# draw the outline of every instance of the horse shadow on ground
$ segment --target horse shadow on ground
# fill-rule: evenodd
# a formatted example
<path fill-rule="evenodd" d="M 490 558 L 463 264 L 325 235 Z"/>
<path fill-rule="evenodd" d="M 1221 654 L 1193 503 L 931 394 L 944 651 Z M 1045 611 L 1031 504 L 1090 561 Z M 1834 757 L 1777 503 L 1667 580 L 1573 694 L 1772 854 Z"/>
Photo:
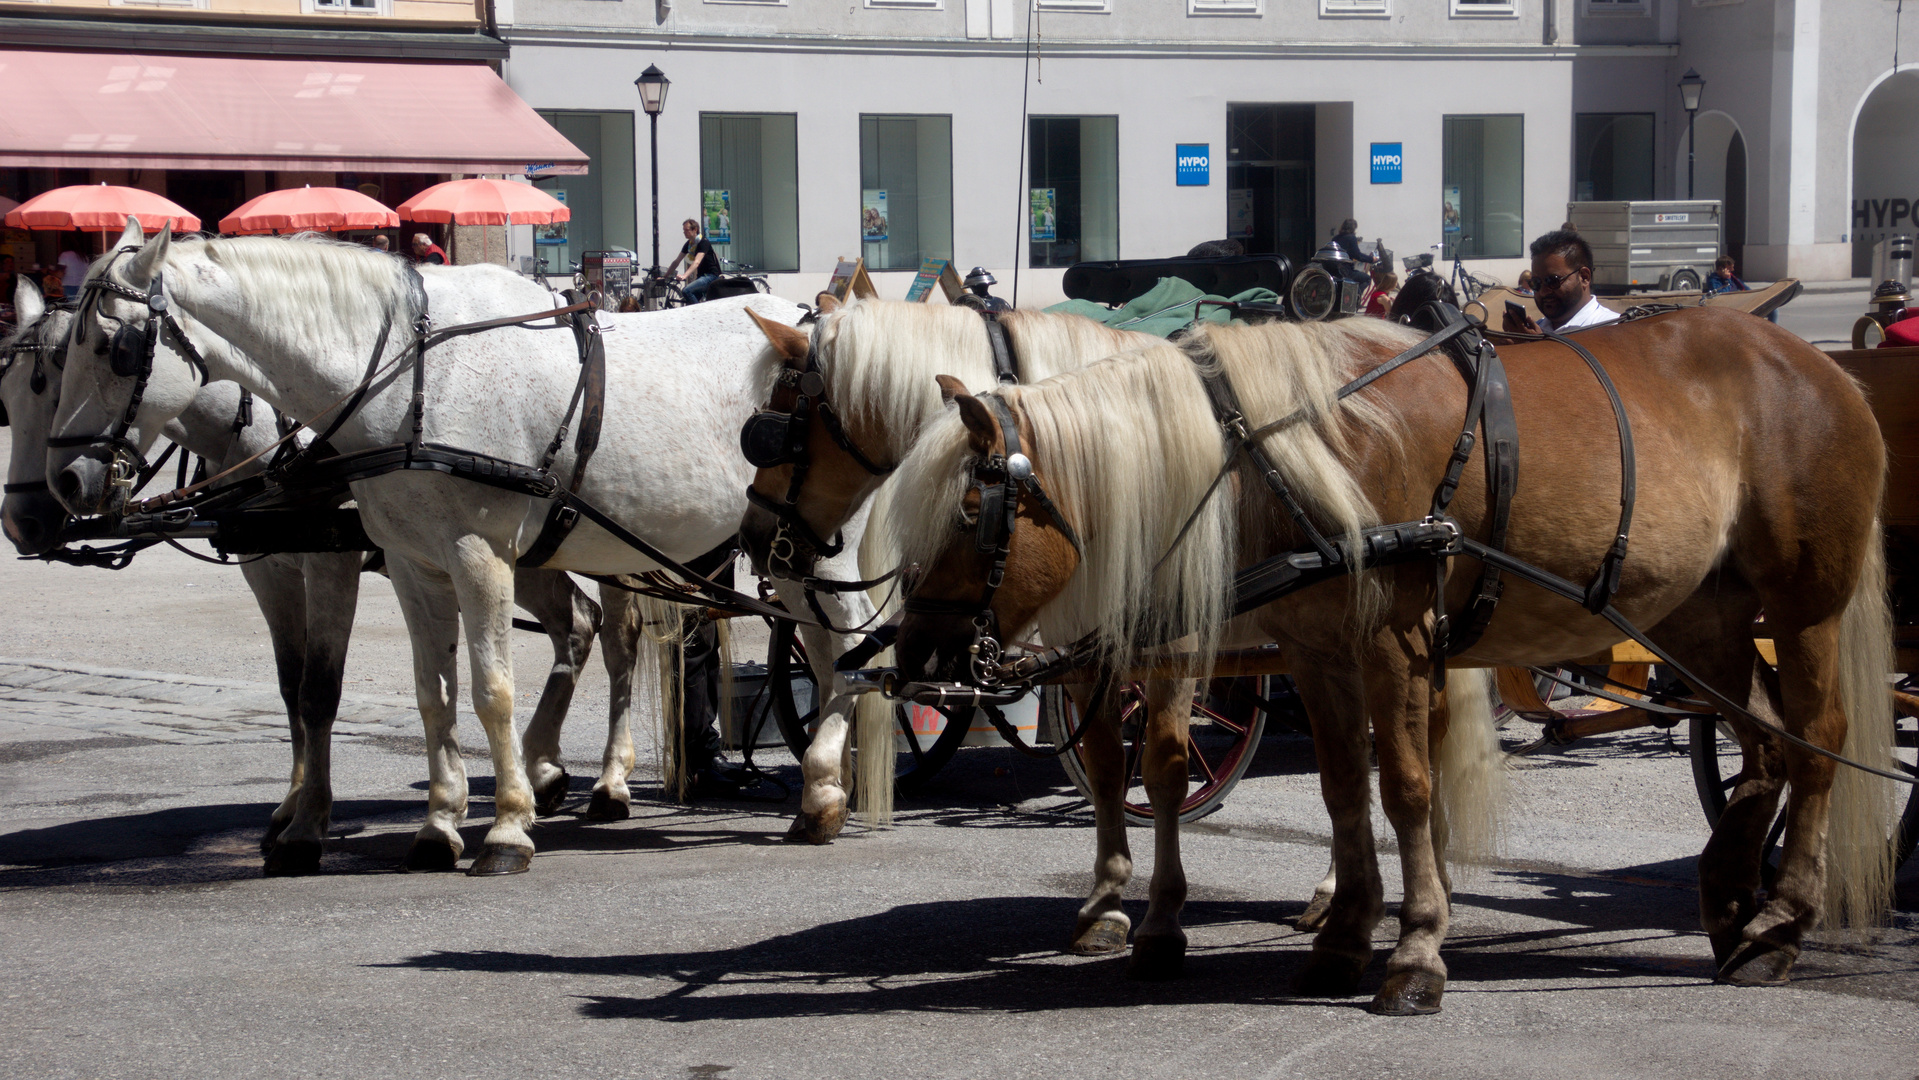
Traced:
<path fill-rule="evenodd" d="M 1348 999 L 1298 997 L 1291 990 L 1308 957 L 1312 935 L 1292 929 L 1305 904 L 1293 900 L 1193 899 L 1181 920 L 1193 938 L 1182 979 L 1154 984 L 1127 979 L 1125 957 L 1077 958 L 1062 953 L 1079 902 L 1076 898 L 1026 895 L 907 904 L 730 948 L 589 956 L 493 951 L 436 951 L 382 966 L 437 972 L 534 973 L 631 980 L 652 986 L 651 992 L 581 995 L 578 1011 L 585 1019 L 640 1019 L 676 1023 L 747 1019 L 790 1019 L 883 1013 L 1018 1013 L 1155 1004 L 1288 1004 L 1360 1008 L 1378 988 L 1397 923 L 1389 917 L 1358 996 Z M 1540 989 L 1629 990 L 1711 982 L 1711 950 L 1696 929 L 1696 907 L 1687 891 L 1622 879 L 1519 875 L 1547 891 L 1524 900 L 1461 893 L 1446 951 L 1454 993 L 1535 991 Z M 1461 905 L 1533 916 L 1491 931 Z M 1137 920 L 1143 905 L 1127 904 Z"/>

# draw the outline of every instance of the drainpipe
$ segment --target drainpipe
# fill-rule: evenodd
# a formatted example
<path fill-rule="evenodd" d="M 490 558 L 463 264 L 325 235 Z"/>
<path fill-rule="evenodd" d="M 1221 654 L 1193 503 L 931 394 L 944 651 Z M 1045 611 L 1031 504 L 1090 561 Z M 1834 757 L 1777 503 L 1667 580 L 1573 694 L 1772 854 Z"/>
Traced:
<path fill-rule="evenodd" d="M 1542 27 L 1543 25 L 1542 42 L 1546 45 L 1555 45 L 1558 37 L 1556 21 L 1557 7 L 1557 0 L 1544 0 Z"/>

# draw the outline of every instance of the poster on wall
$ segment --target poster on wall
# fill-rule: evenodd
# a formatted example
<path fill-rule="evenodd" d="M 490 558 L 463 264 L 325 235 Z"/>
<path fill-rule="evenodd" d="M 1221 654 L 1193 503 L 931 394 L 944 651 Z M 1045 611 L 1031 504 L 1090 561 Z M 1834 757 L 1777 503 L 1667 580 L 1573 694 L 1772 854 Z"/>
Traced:
<path fill-rule="evenodd" d="M 1253 189 L 1247 188 L 1229 189 L 1228 206 L 1228 224 L 1227 237 L 1234 239 L 1250 239 L 1254 234 L 1254 210 Z"/>
<path fill-rule="evenodd" d="M 1029 188 L 1030 240 L 1034 242 L 1050 242 L 1057 240 L 1057 211 L 1056 188 Z"/>
<path fill-rule="evenodd" d="M 861 232 L 863 241 L 871 243 L 887 241 L 889 226 L 886 189 L 862 189 L 862 215 Z"/>
<path fill-rule="evenodd" d="M 1445 235 L 1444 239 L 1450 244 L 1456 241 L 1461 227 L 1461 197 L 1459 185 L 1445 185 L 1443 189 L 1442 230 Z"/>
<path fill-rule="evenodd" d="M 711 243 L 730 243 L 730 191 L 725 189 L 707 189 L 702 191 L 702 204 L 705 234 Z"/>
<path fill-rule="evenodd" d="M 568 223 L 564 221 L 557 221 L 535 227 L 535 243 L 541 245 L 565 245 L 568 241 Z M 564 205 L 568 202 L 567 191 L 563 188 L 547 191 L 554 199 Z"/>

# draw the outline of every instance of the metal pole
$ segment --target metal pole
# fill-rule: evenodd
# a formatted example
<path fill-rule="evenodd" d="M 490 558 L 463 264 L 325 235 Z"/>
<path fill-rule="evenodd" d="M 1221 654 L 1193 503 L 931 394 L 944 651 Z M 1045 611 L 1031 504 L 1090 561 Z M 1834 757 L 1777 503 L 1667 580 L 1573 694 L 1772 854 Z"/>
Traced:
<path fill-rule="evenodd" d="M 652 234 L 652 268 L 657 274 L 660 264 L 659 190 L 657 113 L 650 113 L 651 141 Z"/>
<path fill-rule="evenodd" d="M 1696 110 L 1688 110 L 1689 119 L 1688 160 L 1688 185 L 1687 192 L 1689 201 L 1694 198 L 1694 149 L 1696 137 Z"/>

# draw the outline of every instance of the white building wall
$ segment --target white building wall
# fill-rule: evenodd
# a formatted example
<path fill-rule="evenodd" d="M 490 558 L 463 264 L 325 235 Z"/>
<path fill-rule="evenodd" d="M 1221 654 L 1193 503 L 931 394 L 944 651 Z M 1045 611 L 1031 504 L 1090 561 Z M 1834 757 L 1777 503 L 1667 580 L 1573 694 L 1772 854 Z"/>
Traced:
<path fill-rule="evenodd" d="M 1359 62 L 1371 75 L 1357 87 L 1351 55 L 1180 55 L 1175 49 L 1118 57 L 1084 49 L 1047 55 L 1028 91 L 1029 115 L 1118 115 L 1120 253 L 1123 258 L 1171 257 L 1226 233 L 1227 106 L 1237 103 L 1319 103 L 1317 216 L 1322 234 L 1349 214 L 1401 255 L 1418 253 L 1439 242 L 1442 120 L 1446 114 L 1522 113 L 1526 118 L 1525 229 L 1529 237 L 1558 226 L 1569 186 L 1572 61 L 1559 51 L 1531 48 L 1509 62 L 1489 64 L 1468 48 L 1430 48 L 1388 64 Z M 954 257 L 963 268 L 983 264 L 1011 291 L 1015 256 L 1024 264 L 1025 186 L 1020 158 L 1022 58 L 1015 55 L 903 55 L 872 50 L 766 51 L 624 43 L 516 46 L 505 73 L 508 83 L 537 109 L 631 108 L 637 97 L 631 80 L 651 62 L 673 80 L 660 126 L 663 256 L 678 246 L 677 221 L 698 211 L 700 112 L 792 112 L 798 115 L 801 274 L 778 282 L 781 293 L 805 298 L 822 286 L 836 259 L 859 255 L 859 115 L 864 112 L 948 113 L 954 117 Z M 1176 187 L 1173 148 L 1180 142 L 1208 142 L 1214 158 L 1212 183 L 1204 187 Z M 1371 142 L 1400 142 L 1405 156 L 1403 183 L 1371 185 L 1368 157 Z M 1021 304 L 1056 301 L 1061 270 L 1020 269 Z M 642 247 L 649 236 L 645 116 L 636 115 Z M 875 275 L 883 295 L 903 295 L 911 274 Z M 1478 268 L 1510 282 L 1525 263 L 1498 259 Z"/>

